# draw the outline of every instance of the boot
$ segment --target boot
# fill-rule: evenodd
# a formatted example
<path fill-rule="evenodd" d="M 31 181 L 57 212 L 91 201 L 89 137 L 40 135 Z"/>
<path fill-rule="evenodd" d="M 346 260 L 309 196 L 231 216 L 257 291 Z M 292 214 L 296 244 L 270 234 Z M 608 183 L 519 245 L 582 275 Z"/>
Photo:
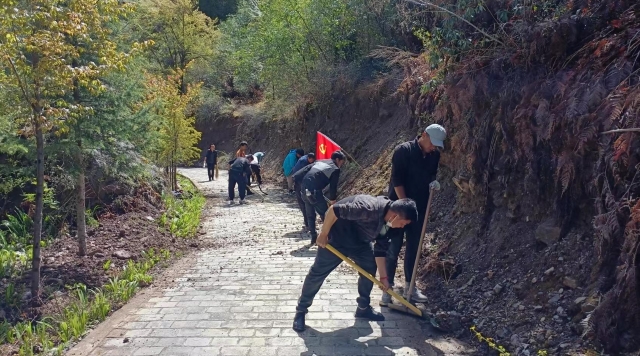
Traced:
<path fill-rule="evenodd" d="M 358 306 L 354 315 L 357 318 L 362 318 L 367 319 L 373 321 L 384 321 L 385 319 L 384 315 L 380 313 L 375 311 L 371 306 L 367 306 L 367 307 L 363 309 L 359 307 Z"/>
<path fill-rule="evenodd" d="M 305 322 L 305 313 L 301 312 L 296 312 L 294 319 L 293 326 L 293 330 L 297 332 L 302 332 L 306 329 Z"/>

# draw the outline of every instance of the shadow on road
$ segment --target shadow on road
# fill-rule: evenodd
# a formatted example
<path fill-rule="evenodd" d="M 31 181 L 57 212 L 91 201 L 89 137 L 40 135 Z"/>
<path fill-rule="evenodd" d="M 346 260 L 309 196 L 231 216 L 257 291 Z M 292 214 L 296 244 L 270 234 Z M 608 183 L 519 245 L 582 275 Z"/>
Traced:
<path fill-rule="evenodd" d="M 389 335 L 383 321 L 378 323 L 381 327 L 381 336 L 373 336 L 374 332 L 369 321 L 363 320 L 356 320 L 352 326 L 327 332 L 321 332 L 309 326 L 304 332 L 297 334 L 303 339 L 308 350 L 300 353 L 300 356 L 308 356 L 367 355 L 391 356 L 404 353 L 397 352 L 412 350 L 423 356 L 442 356 L 444 352 L 428 344 L 420 331 L 416 335 L 397 336 L 397 334 Z"/>
<path fill-rule="evenodd" d="M 317 253 L 317 248 L 311 249 L 310 250 L 311 245 L 306 245 L 290 252 L 290 255 L 294 257 L 315 257 Z"/>

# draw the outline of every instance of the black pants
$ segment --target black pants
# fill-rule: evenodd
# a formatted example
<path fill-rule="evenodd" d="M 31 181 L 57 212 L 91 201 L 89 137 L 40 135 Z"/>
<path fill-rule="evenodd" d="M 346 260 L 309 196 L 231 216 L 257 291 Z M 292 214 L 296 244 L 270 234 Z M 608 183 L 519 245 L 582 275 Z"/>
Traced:
<path fill-rule="evenodd" d="M 307 214 L 306 212 L 305 203 L 302 197 L 302 189 L 300 185 L 294 183 L 294 189 L 298 204 L 303 216 L 304 226 L 308 226 Z"/>
<path fill-rule="evenodd" d="M 389 286 L 394 286 L 394 279 L 398 261 L 398 256 L 401 250 L 403 243 L 403 237 L 406 237 L 406 245 L 404 263 L 405 282 L 410 282 L 416 260 L 417 253 L 424 217 L 424 212 L 419 213 L 419 221 L 410 223 L 403 229 L 390 229 L 387 235 L 391 241 L 387 252 L 386 261 Z"/>
<path fill-rule="evenodd" d="M 301 193 L 303 202 L 304 202 L 306 214 L 307 227 L 312 236 L 312 240 L 317 237 L 316 226 L 316 211 L 320 216 L 322 221 L 324 221 L 325 214 L 328 209 L 328 206 L 324 196 L 321 190 L 317 190 L 313 192 L 311 196 L 307 196 L 304 188 L 303 187 Z"/>
<path fill-rule="evenodd" d="M 214 171 L 217 172 L 217 165 L 215 164 L 211 164 L 207 163 L 207 169 L 209 181 L 213 180 L 214 178 Z M 217 173 L 216 175 L 216 179 L 217 177 Z"/>
<path fill-rule="evenodd" d="M 306 276 L 296 310 L 299 312 L 307 313 L 309 308 L 312 304 L 314 298 L 328 275 L 337 267 L 341 264 L 342 260 L 326 248 L 318 248 L 317 254 L 314 263 Z M 374 276 L 376 272 L 376 263 L 371 245 L 363 243 L 361 247 L 357 248 L 342 248 L 338 246 L 334 246 L 342 253 L 354 261 L 358 265 Z M 374 284 L 364 276 L 359 275 L 358 284 L 358 294 L 357 303 L 360 308 L 364 308 L 370 306 L 370 295 Z"/>
<path fill-rule="evenodd" d="M 241 200 L 245 198 L 246 193 L 247 179 L 244 174 L 232 172 L 230 170 L 229 175 L 229 183 L 228 188 L 229 200 L 233 200 L 235 198 L 235 194 L 234 190 L 237 183 L 240 198 Z"/>
<path fill-rule="evenodd" d="M 256 183 L 257 182 L 260 186 L 262 183 L 261 173 L 261 169 L 260 167 L 255 165 L 251 165 L 252 175 L 252 177 L 251 177 L 254 183 Z"/>

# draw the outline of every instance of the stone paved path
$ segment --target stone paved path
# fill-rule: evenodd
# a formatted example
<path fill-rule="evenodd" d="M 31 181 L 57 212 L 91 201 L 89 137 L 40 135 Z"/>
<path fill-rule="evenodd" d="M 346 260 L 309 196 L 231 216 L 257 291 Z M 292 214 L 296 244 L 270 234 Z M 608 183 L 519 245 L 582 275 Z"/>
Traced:
<path fill-rule="evenodd" d="M 68 355 L 255 355 L 263 356 L 360 355 L 457 355 L 470 354 L 462 343 L 442 338 L 422 321 L 385 310 L 386 321 L 377 323 L 354 319 L 357 275 L 345 263 L 329 276 L 317 297 L 307 317 L 308 330 L 298 335 L 291 328 L 295 307 L 304 278 L 313 260 L 316 251 L 307 249 L 308 237 L 301 233 L 302 218 L 292 198 L 285 196 L 277 189 L 267 189 L 268 196 L 251 196 L 248 205 L 226 206 L 223 202 L 226 192 L 226 170 L 216 182 L 206 182 L 206 169 L 188 169 L 181 172 L 196 182 L 212 201 L 205 213 L 206 238 L 225 242 L 222 247 L 197 253 L 197 258 L 172 267 L 176 276 L 174 286 L 143 293 L 89 334 L 87 338 L 70 351 Z M 371 299 L 376 307 L 381 293 L 376 288 Z"/>

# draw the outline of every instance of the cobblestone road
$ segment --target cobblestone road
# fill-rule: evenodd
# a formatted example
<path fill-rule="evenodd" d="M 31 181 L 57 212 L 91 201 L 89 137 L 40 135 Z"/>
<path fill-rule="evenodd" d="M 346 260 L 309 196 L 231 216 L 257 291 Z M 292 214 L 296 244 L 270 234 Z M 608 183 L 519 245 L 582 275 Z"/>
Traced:
<path fill-rule="evenodd" d="M 251 196 L 247 205 L 226 206 L 223 201 L 226 194 L 226 170 L 216 182 L 206 182 L 206 169 L 188 169 L 181 172 L 196 182 L 210 199 L 204 220 L 205 237 L 222 243 L 222 247 L 199 252 L 193 260 L 174 266 L 175 286 L 142 294 L 89 334 L 87 338 L 70 351 L 69 355 L 255 355 L 263 356 L 360 355 L 462 355 L 467 353 L 463 344 L 441 337 L 427 325 L 416 319 L 384 310 L 387 320 L 382 323 L 354 319 L 357 275 L 345 263 L 332 273 L 325 282 L 307 316 L 308 331 L 298 334 L 291 329 L 296 303 L 305 276 L 316 252 L 305 247 L 310 240 L 301 231 L 302 218 L 292 199 L 277 189 L 267 189 L 268 196 Z M 376 307 L 381 293 L 375 288 L 372 300 Z"/>

